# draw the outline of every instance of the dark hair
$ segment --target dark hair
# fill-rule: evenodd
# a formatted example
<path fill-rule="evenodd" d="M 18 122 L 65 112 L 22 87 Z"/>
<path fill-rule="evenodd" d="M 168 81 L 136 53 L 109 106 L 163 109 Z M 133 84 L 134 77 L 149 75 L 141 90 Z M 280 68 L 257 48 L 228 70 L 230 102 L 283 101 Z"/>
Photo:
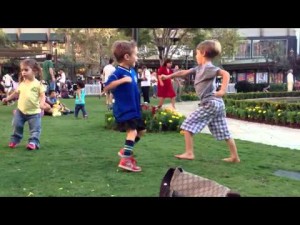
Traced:
<path fill-rule="evenodd" d="M 137 46 L 136 42 L 132 41 L 115 41 L 112 47 L 112 52 L 115 57 L 117 62 L 119 62 L 119 63 L 123 61 L 124 57 L 126 54 L 131 55 L 135 47 L 137 47 Z"/>
<path fill-rule="evenodd" d="M 166 67 L 168 63 L 172 63 L 172 60 L 170 58 L 166 58 L 164 61 L 163 66 Z"/>
<path fill-rule="evenodd" d="M 84 88 L 85 86 L 84 82 L 82 80 L 78 80 L 76 83 L 79 88 Z"/>
<path fill-rule="evenodd" d="M 109 64 L 112 64 L 114 61 L 114 59 L 112 58 L 109 59 Z"/>
<path fill-rule="evenodd" d="M 53 92 L 56 93 L 56 91 L 54 90 L 50 90 L 49 93 L 50 96 Z"/>
<path fill-rule="evenodd" d="M 52 54 L 46 54 L 46 60 L 52 60 L 52 56 L 53 58 Z"/>

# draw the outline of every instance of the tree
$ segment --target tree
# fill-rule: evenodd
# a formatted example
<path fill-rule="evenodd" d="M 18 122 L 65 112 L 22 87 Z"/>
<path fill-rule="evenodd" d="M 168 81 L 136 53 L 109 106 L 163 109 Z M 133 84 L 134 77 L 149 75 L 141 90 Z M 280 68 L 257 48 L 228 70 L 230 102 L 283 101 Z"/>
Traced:
<path fill-rule="evenodd" d="M 13 44 L 12 43 L 8 38 L 6 34 L 5 33 L 1 28 L 0 31 L 0 47 L 12 47 Z"/>
<path fill-rule="evenodd" d="M 223 57 L 234 58 L 237 52 L 238 46 L 239 48 L 240 42 L 244 39 L 239 35 L 238 30 L 239 29 L 231 29 L 219 28 L 215 28 L 217 29 L 212 29 L 210 35 L 208 35 L 209 37 L 213 39 L 217 39 L 220 43 L 222 47 L 221 59 Z M 218 60 L 220 61 L 220 57 Z"/>
<path fill-rule="evenodd" d="M 91 65 L 97 65 L 103 66 L 100 61 L 107 60 L 111 55 L 111 47 L 114 41 L 120 39 L 126 39 L 128 38 L 116 29 L 108 28 L 59 28 L 54 30 L 58 33 L 62 33 L 66 35 L 66 54 L 71 56 L 74 60 L 75 63 L 77 61 L 85 63 L 85 67 L 87 68 Z"/>
<path fill-rule="evenodd" d="M 285 51 L 285 49 L 281 43 L 275 40 L 265 40 L 267 41 L 262 41 L 260 42 L 260 46 L 262 50 L 262 54 L 264 57 L 266 61 L 268 68 L 268 73 L 274 78 L 271 80 L 274 80 L 275 76 L 279 70 L 288 70 L 290 66 L 289 60 L 286 56 Z M 272 71 L 272 76 L 271 74 Z"/>

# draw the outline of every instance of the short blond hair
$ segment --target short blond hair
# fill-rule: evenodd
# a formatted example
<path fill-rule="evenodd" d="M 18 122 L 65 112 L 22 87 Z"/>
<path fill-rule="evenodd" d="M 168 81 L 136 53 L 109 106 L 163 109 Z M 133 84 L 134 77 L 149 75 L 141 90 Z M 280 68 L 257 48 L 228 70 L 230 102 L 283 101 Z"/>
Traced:
<path fill-rule="evenodd" d="M 217 40 L 207 40 L 203 41 L 197 45 L 197 50 L 200 50 L 201 52 L 205 52 L 205 57 L 208 58 L 212 59 L 221 54 L 221 45 L 219 41 Z"/>

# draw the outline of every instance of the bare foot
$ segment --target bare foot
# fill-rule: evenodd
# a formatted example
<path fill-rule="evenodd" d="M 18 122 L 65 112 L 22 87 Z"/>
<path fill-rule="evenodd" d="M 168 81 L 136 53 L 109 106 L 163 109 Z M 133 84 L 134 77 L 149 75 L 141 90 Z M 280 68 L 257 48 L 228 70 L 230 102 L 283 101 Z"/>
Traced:
<path fill-rule="evenodd" d="M 238 158 L 233 158 L 229 157 L 231 158 L 226 158 L 222 159 L 223 161 L 228 162 L 235 163 L 239 163 L 240 161 L 240 159 Z"/>
<path fill-rule="evenodd" d="M 184 154 L 176 155 L 175 156 L 176 158 L 181 159 L 193 160 L 194 159 L 194 155 L 191 155 L 187 153 L 182 153 Z"/>

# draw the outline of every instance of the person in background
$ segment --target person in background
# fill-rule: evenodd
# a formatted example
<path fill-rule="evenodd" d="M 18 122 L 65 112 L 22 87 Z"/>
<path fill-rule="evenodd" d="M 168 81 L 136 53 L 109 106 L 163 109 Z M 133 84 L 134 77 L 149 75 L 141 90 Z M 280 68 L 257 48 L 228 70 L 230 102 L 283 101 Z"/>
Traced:
<path fill-rule="evenodd" d="M 104 85 L 106 81 L 107 83 L 107 81 L 109 77 L 116 69 L 113 65 L 114 61 L 114 59 L 112 58 L 109 59 L 109 64 L 106 65 L 103 69 Z M 113 100 L 113 96 L 110 91 L 106 93 L 106 104 L 110 110 L 112 108 Z"/>
<path fill-rule="evenodd" d="M 148 104 L 150 103 L 150 99 L 149 95 L 151 82 L 151 76 L 150 72 L 147 68 L 146 66 L 142 66 L 142 74 L 141 80 L 142 78 L 141 85 L 141 89 L 143 97 L 144 103 Z"/>
<path fill-rule="evenodd" d="M 88 116 L 85 107 L 85 88 L 84 90 L 85 85 L 83 81 L 82 80 L 78 80 L 80 81 L 77 81 L 77 89 L 75 93 L 76 93 L 75 100 L 75 110 L 74 115 L 75 113 L 75 118 L 78 118 L 79 111 L 81 110 L 83 115 L 83 117 L 85 120 Z"/>
<path fill-rule="evenodd" d="M 49 91 L 52 90 L 56 90 L 56 83 L 54 67 L 52 60 L 53 57 L 52 54 L 47 54 L 46 56 L 46 60 L 44 61 L 42 65 L 43 71 L 43 78 L 47 83 L 48 85 L 46 93 L 49 94 Z"/>
<path fill-rule="evenodd" d="M 161 79 L 161 75 L 167 75 L 172 74 L 173 70 L 172 72 L 171 66 L 172 68 L 172 63 L 171 59 L 166 59 L 161 67 L 159 68 L 157 73 L 158 77 L 158 91 L 157 95 L 159 98 L 158 108 L 161 108 L 164 102 L 165 98 L 170 98 L 171 100 L 171 104 L 173 109 L 175 109 L 175 99 L 176 95 L 172 86 L 172 84 L 171 80 L 167 79 L 168 80 L 163 80 Z"/>

